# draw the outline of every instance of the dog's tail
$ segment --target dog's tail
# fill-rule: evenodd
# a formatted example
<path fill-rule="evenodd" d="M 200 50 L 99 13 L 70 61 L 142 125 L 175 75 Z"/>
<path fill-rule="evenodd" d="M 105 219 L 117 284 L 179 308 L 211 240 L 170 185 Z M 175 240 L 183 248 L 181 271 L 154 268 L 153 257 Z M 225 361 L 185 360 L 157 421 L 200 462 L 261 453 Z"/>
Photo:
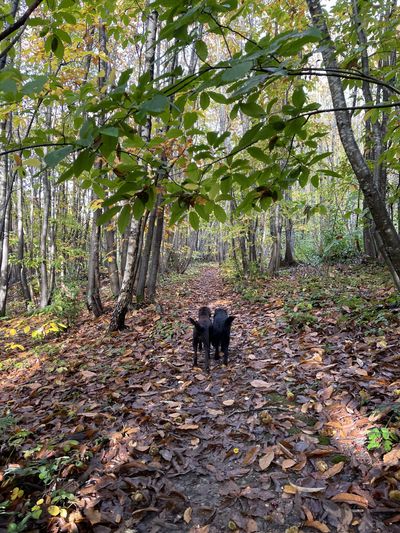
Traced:
<path fill-rule="evenodd" d="M 235 318 L 235 316 L 230 316 L 226 319 L 225 324 L 229 325 L 232 324 L 232 323 Z"/>
<path fill-rule="evenodd" d="M 199 322 L 191 318 L 189 318 L 189 320 L 199 333 L 203 331 L 204 331 L 204 329 L 199 323 Z"/>

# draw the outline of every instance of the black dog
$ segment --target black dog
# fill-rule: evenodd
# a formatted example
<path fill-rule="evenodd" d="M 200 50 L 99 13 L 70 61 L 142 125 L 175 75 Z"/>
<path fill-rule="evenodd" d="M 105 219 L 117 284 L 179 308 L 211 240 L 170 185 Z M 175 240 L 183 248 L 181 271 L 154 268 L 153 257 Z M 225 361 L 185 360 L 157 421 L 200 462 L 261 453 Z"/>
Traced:
<path fill-rule="evenodd" d="M 212 331 L 212 343 L 215 349 L 215 359 L 218 360 L 220 356 L 219 355 L 220 347 L 223 353 L 223 361 L 224 365 L 228 365 L 228 350 L 230 341 L 230 337 L 231 325 L 235 317 L 236 316 L 229 316 L 226 310 L 222 308 L 217 308 L 214 313 L 214 317 Z"/>
<path fill-rule="evenodd" d="M 194 325 L 193 336 L 193 341 L 194 357 L 193 366 L 197 366 L 197 355 L 198 347 L 201 351 L 204 346 L 205 364 L 206 371 L 209 372 L 210 360 L 210 347 L 212 326 L 211 317 L 211 310 L 207 307 L 200 307 L 197 321 L 189 317 L 190 322 Z"/>

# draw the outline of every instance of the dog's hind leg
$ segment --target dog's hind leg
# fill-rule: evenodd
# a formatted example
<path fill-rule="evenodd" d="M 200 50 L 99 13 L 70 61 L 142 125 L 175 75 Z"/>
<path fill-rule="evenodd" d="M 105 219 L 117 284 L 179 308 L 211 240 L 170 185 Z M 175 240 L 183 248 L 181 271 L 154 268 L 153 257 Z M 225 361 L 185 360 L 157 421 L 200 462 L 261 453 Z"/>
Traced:
<path fill-rule="evenodd" d="M 204 347 L 205 365 L 205 369 L 208 374 L 210 371 L 210 347 L 209 343 L 204 343 Z"/>
<path fill-rule="evenodd" d="M 220 359 L 219 348 L 217 345 L 215 348 L 214 358 L 215 360 L 219 360 Z"/>
<path fill-rule="evenodd" d="M 223 363 L 226 367 L 228 364 L 228 357 L 229 353 L 228 344 L 224 344 L 220 347 L 222 348 L 223 356 Z"/>

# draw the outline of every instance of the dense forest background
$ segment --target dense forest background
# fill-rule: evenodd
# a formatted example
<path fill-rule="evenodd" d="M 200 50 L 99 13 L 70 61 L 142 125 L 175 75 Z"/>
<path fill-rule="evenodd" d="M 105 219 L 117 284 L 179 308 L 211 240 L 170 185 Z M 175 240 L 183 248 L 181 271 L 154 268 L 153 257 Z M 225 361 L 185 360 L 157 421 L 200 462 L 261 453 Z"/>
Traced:
<path fill-rule="evenodd" d="M 7 460 L 0 462 L 0 524 L 12 531 L 132 531 L 198 531 L 297 532 L 301 527 L 322 531 L 396 531 L 399 514 L 398 321 L 400 280 L 399 15 L 397 0 L 256 0 L 14 0 L 0 4 L 0 365 L 6 409 L 0 412 L 0 451 Z M 230 369 L 215 368 L 222 389 L 190 366 L 188 316 L 205 304 L 233 308 L 234 363 Z M 193 494 L 192 471 L 205 475 L 222 499 L 215 524 L 183 496 L 187 491 L 208 506 L 213 490 Z M 225 461 L 241 461 L 227 486 L 218 493 Z M 248 490 L 232 480 L 245 476 L 254 463 L 257 487 Z M 211 463 L 201 467 L 201 451 L 211 451 Z M 136 477 L 122 480 L 122 472 L 132 469 Z M 272 505 L 267 519 L 259 509 Z M 176 432 L 186 432 L 187 441 L 177 439 Z"/>

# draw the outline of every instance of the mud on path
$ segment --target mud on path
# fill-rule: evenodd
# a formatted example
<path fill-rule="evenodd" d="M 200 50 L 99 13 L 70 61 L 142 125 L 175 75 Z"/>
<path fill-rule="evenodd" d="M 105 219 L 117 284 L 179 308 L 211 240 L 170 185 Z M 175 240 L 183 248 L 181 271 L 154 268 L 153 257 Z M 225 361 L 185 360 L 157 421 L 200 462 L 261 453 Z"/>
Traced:
<path fill-rule="evenodd" d="M 71 460 L 58 468 L 58 485 L 74 493 L 77 498 L 65 519 L 57 517 L 37 522 L 37 531 L 92 531 L 99 533 L 113 531 L 147 533 L 184 532 L 216 533 L 234 531 L 250 533 L 314 531 L 399 531 L 396 524 L 383 523 L 385 502 L 379 506 L 372 496 L 373 465 L 363 443 L 370 421 L 360 413 L 352 396 L 357 364 L 341 376 L 341 365 L 349 367 L 343 335 L 333 336 L 329 341 L 337 348 L 326 354 L 327 338 L 312 330 L 300 334 L 286 333 L 281 298 L 275 294 L 262 304 L 247 303 L 224 282 L 218 269 L 210 266 L 191 279 L 168 284 L 160 293 L 160 305 L 131 313 L 127 322 L 130 329 L 111 337 L 105 333 L 107 317 L 94 322 L 87 317 L 61 342 L 56 356 L 44 355 L 33 360 L 29 371 L 12 371 L 3 383 L 1 397 L 19 420 L 19 425 L 32 431 L 21 451 L 42 444 L 34 459 L 48 461 L 63 454 L 63 443 L 72 442 Z M 187 320 L 203 305 L 227 308 L 236 318 L 232 327 L 230 362 L 227 368 L 212 359 L 210 376 L 203 372 L 203 357 L 199 358 L 200 368 L 192 369 L 191 327 Z M 26 484 L 32 498 L 39 497 L 39 486 Z M 53 371 L 61 360 L 62 372 Z M 377 377 L 375 387 L 383 387 Z"/>

